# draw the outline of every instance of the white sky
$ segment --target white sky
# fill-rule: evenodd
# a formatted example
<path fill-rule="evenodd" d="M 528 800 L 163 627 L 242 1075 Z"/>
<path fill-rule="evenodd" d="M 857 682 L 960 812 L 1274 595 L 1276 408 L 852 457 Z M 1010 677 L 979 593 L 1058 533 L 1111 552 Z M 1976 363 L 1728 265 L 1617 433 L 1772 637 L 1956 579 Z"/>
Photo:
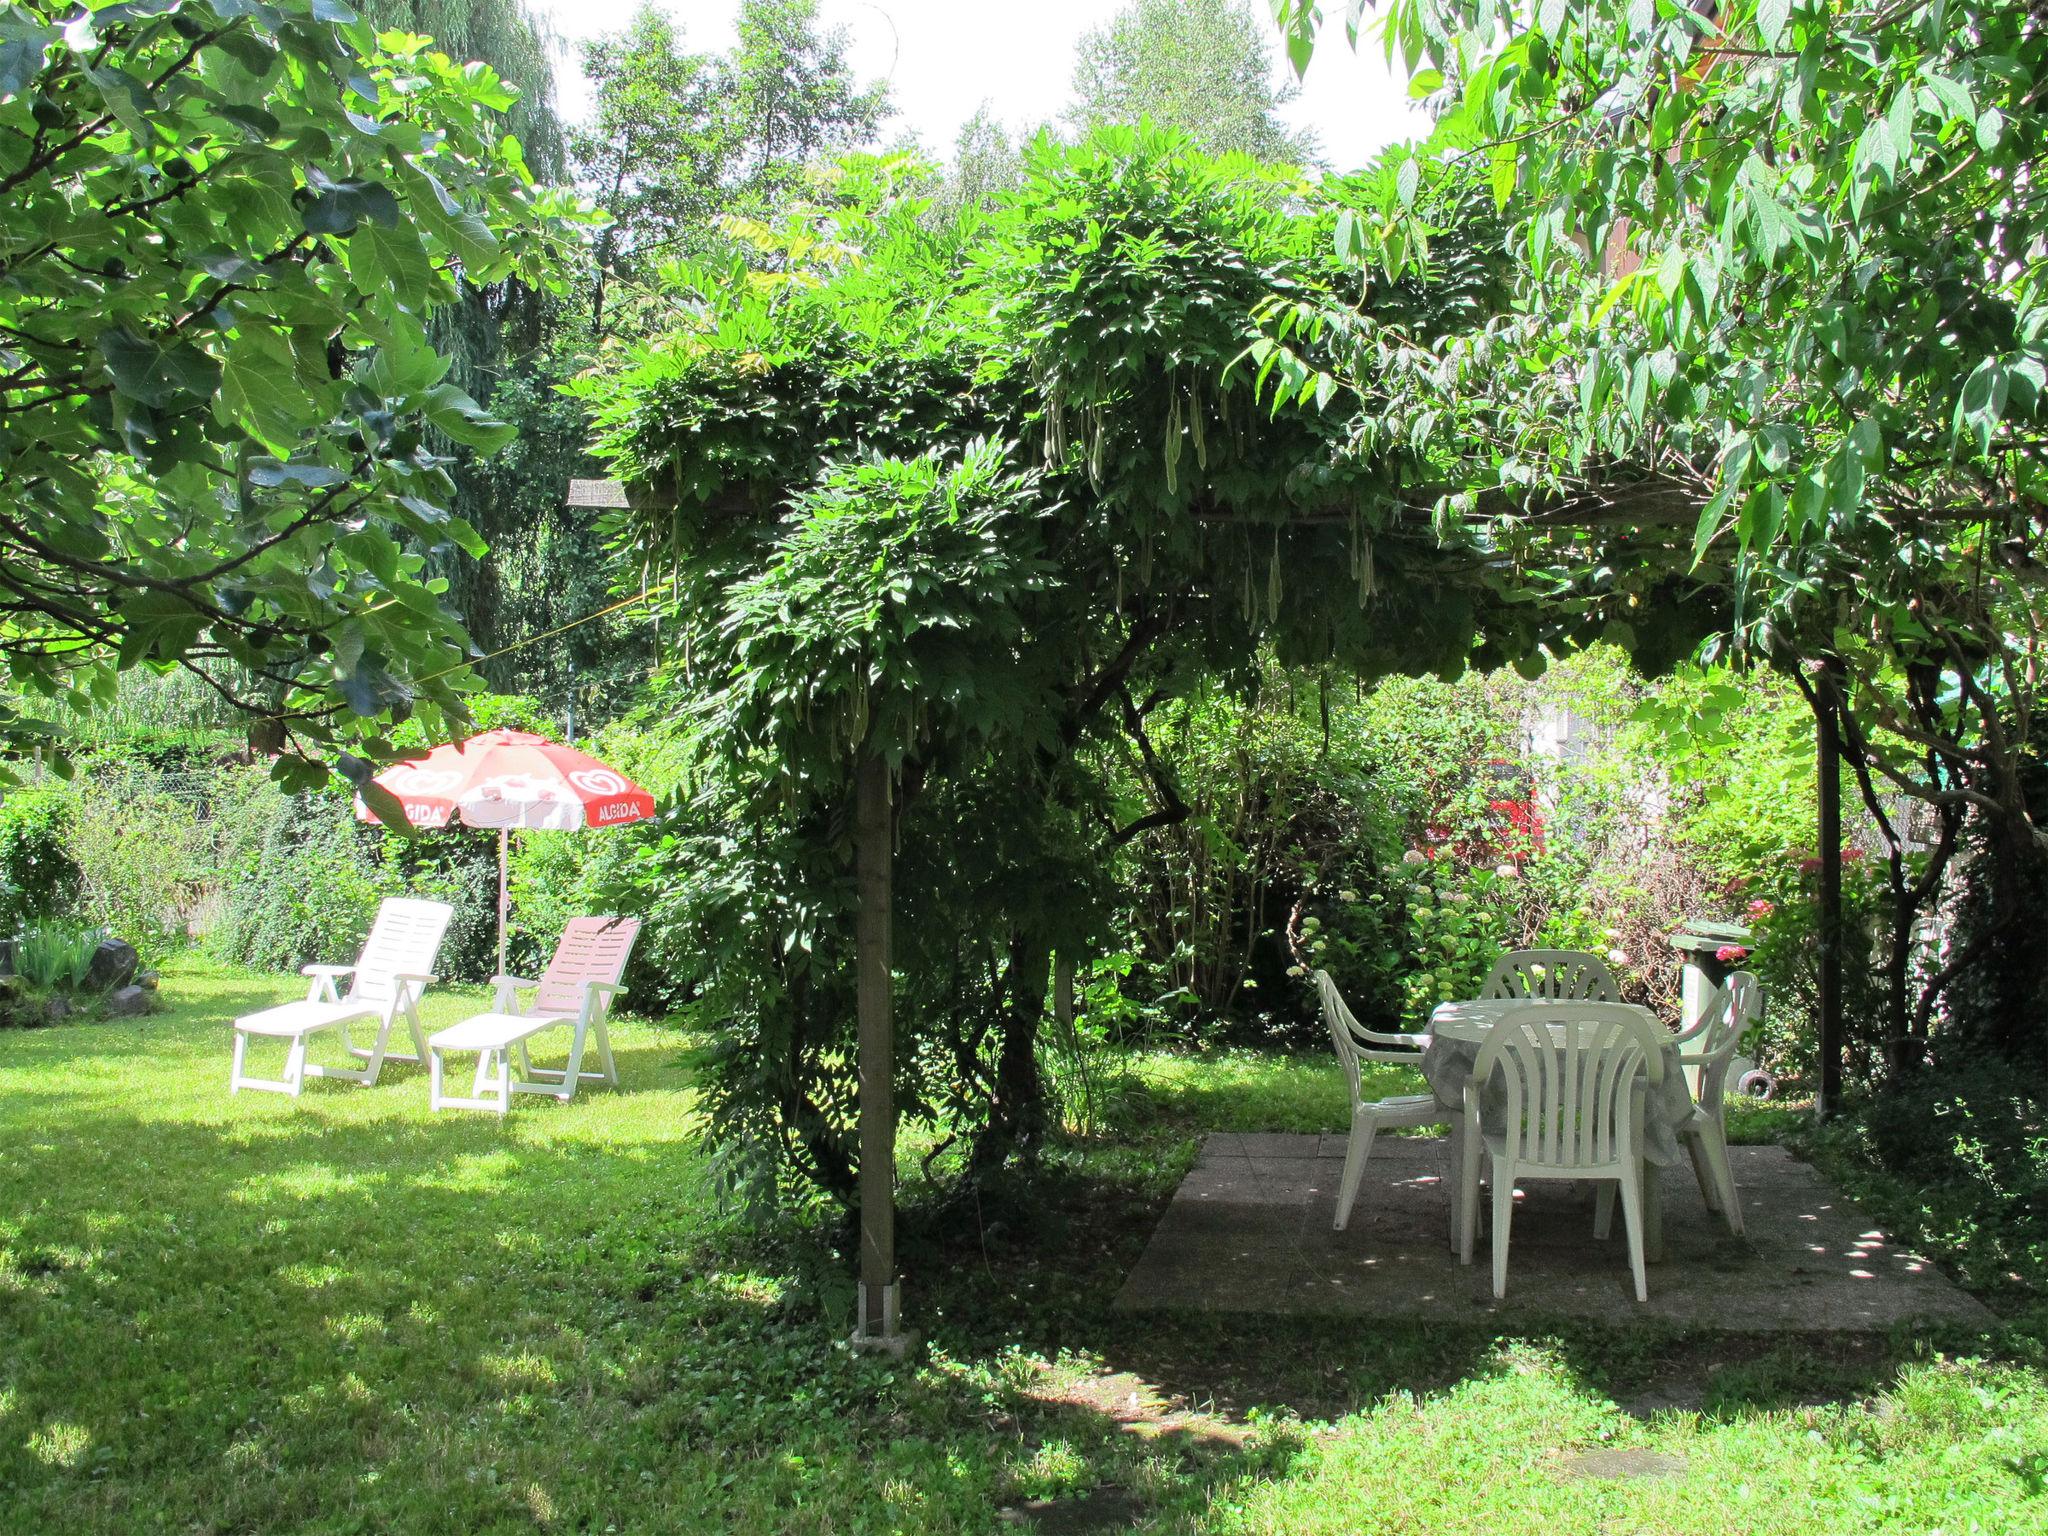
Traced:
<path fill-rule="evenodd" d="M 1081 34 L 1118 11 L 1118 0 L 821 0 L 821 20 L 851 34 L 850 58 L 860 80 L 887 78 L 897 112 L 884 137 L 913 133 L 931 152 L 950 153 L 958 130 L 983 103 L 1014 133 L 1056 120 L 1068 103 L 1075 48 Z M 1405 78 L 1390 73 L 1377 39 L 1363 39 L 1357 56 L 1346 47 L 1340 25 L 1328 28 L 1297 98 L 1282 113 L 1291 126 L 1313 128 L 1333 169 L 1355 169 L 1387 144 L 1426 133 L 1430 124 L 1408 101 Z M 589 106 L 573 47 L 578 39 L 620 29 L 637 8 L 637 0 L 527 0 L 561 40 L 557 72 L 558 107 L 568 116 L 581 116 Z M 723 49 L 732 43 L 737 0 L 667 0 L 663 7 L 681 21 L 686 39 L 696 48 Z M 1255 13 L 1266 18 L 1265 0 L 1253 0 Z"/>

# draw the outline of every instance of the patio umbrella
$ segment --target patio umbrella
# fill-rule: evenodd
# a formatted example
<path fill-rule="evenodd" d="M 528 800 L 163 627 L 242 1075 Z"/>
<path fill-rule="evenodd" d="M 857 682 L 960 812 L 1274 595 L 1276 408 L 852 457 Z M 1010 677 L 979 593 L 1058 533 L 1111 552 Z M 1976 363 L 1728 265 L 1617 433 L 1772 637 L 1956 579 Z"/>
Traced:
<path fill-rule="evenodd" d="M 498 830 L 498 971 L 505 972 L 508 904 L 508 836 L 513 828 L 560 830 L 619 825 L 651 817 L 656 809 L 652 795 L 612 768 L 582 752 L 534 733 L 498 728 L 435 749 L 423 757 L 393 764 L 374 779 L 398 799 L 411 826 L 428 829 L 441 828 L 458 818 L 468 826 Z M 355 809 L 360 820 L 381 824 L 382 819 L 358 795 Z"/>

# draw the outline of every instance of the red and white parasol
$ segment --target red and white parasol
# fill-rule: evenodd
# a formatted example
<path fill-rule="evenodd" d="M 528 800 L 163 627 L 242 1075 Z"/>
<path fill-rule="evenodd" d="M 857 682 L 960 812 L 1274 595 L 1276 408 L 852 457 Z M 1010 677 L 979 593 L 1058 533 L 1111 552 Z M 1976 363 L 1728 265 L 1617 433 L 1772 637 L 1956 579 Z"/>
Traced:
<path fill-rule="evenodd" d="M 423 757 L 394 764 L 376 776 L 374 781 L 398 799 L 411 826 L 439 829 L 458 819 L 468 826 L 499 830 L 499 972 L 506 970 L 507 836 L 513 828 L 560 830 L 613 826 L 649 818 L 656 812 L 652 795 L 612 768 L 578 750 L 533 733 L 498 728 L 437 748 Z M 358 796 L 355 807 L 360 820 L 380 824 L 382 819 Z"/>

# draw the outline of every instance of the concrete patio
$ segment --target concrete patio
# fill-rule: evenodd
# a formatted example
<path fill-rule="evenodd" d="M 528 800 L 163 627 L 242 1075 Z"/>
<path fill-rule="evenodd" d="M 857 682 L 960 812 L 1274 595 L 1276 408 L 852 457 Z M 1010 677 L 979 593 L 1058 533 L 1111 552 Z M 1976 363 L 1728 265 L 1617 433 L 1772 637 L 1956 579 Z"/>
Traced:
<path fill-rule="evenodd" d="M 1689 1166 L 1662 1169 L 1666 1258 L 1650 1266 L 1648 1304 L 1633 1301 L 1619 1212 L 1609 1241 L 1593 1240 L 1591 1187 L 1539 1183 L 1517 1203 L 1505 1300 L 1491 1296 L 1489 1237 L 1484 1228 L 1470 1268 L 1458 1265 L 1448 1242 L 1448 1146 L 1442 1138 L 1382 1136 L 1376 1143 L 1347 1231 L 1331 1228 L 1346 1142 L 1342 1135 L 1218 1134 L 1210 1136 L 1116 1300 L 1118 1309 L 1352 1315 L 1465 1321 L 1492 1313 L 1614 1321 L 1643 1318 L 1727 1331 L 1874 1332 L 1917 1319 L 1989 1327 L 1992 1314 L 1917 1256 L 1900 1249 L 1810 1167 L 1777 1146 L 1730 1148 L 1748 1232 L 1736 1239 L 1701 1200 Z"/>

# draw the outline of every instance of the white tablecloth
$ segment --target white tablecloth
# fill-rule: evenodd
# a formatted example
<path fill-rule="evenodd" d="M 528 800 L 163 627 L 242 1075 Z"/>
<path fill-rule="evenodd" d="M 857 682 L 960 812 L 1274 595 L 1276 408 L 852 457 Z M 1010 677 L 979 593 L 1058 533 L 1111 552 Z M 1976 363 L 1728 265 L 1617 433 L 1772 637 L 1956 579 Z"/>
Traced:
<path fill-rule="evenodd" d="M 1507 1009 L 1530 1004 L 1528 999 L 1447 1002 L 1432 1013 L 1430 1037 L 1422 1055 L 1422 1071 L 1438 1101 L 1450 1110 L 1462 1112 L 1464 1091 L 1487 1033 Z M 1685 1083 L 1676 1041 L 1667 1039 L 1664 1048 L 1664 1074 L 1662 1083 L 1646 1083 L 1642 1154 L 1646 1161 L 1663 1167 L 1677 1162 L 1682 1154 L 1677 1132 L 1697 1113 Z M 1504 1110 L 1505 1092 L 1497 1080 L 1481 1095 L 1481 1121 L 1491 1130 Z M 1656 1018 L 1648 1008 L 1636 1009 L 1651 1022 Z"/>

